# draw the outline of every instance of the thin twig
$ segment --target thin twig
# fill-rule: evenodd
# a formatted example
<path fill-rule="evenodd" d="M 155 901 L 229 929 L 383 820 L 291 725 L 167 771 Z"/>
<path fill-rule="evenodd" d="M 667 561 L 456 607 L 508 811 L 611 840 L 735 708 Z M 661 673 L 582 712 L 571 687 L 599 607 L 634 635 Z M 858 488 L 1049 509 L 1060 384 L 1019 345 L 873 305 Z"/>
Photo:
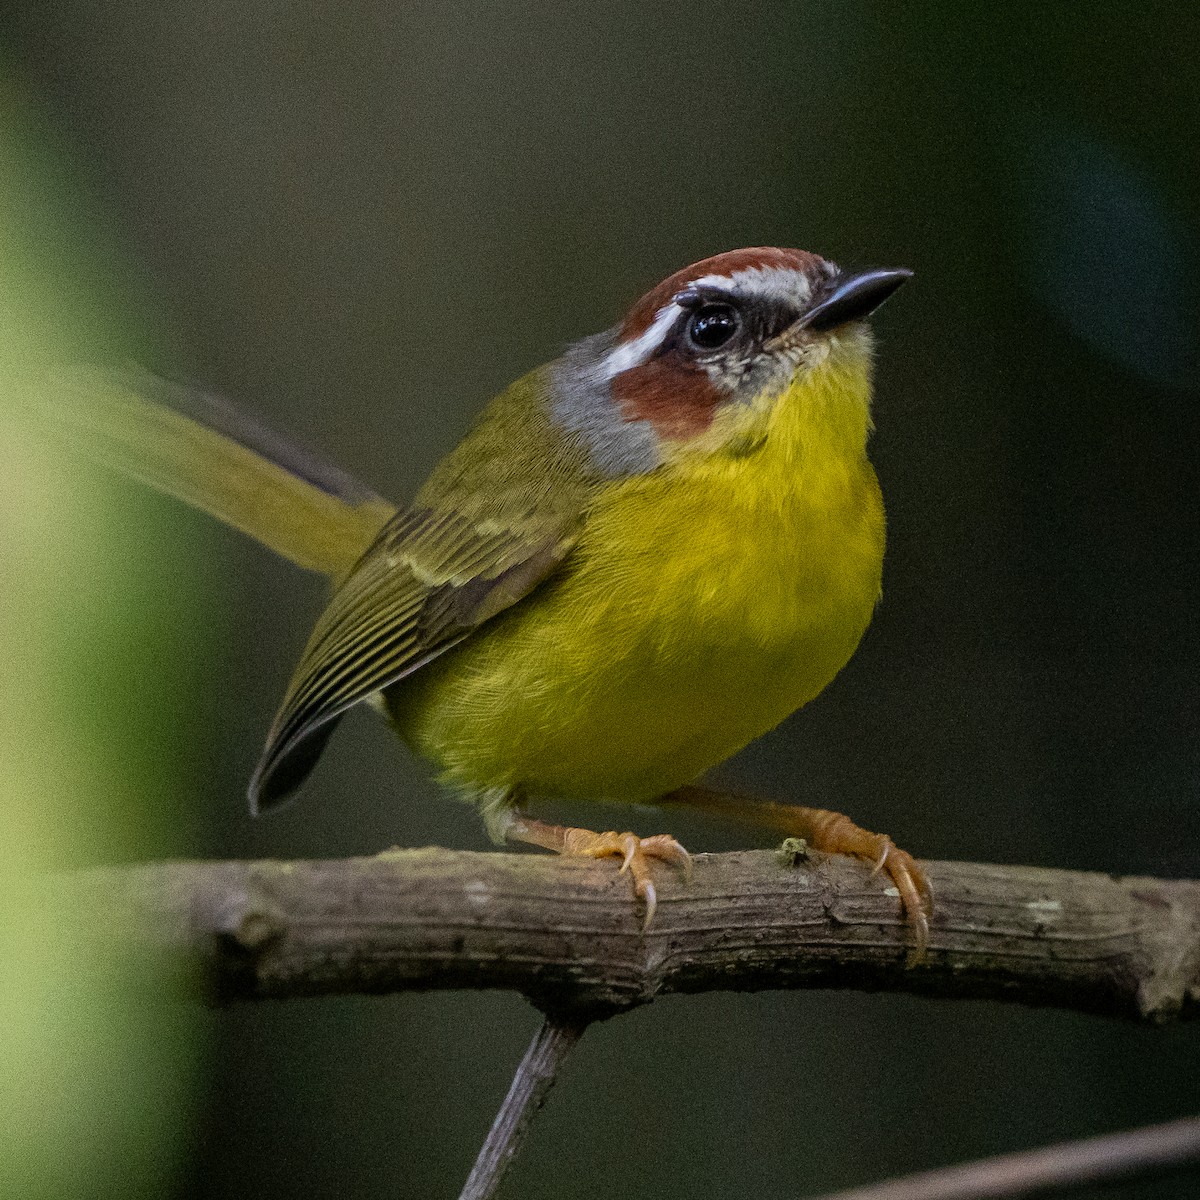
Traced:
<path fill-rule="evenodd" d="M 924 863 L 936 896 L 928 956 L 920 966 L 905 967 L 909 931 L 888 882 L 849 858 L 817 856 L 793 865 L 766 851 L 696 856 L 692 882 L 666 867 L 657 869 L 658 913 L 647 931 L 627 877 L 610 861 L 427 849 L 335 861 L 170 863 L 99 869 L 54 877 L 45 885 L 103 937 L 140 940 L 204 972 L 216 1000 L 461 988 L 504 988 L 522 992 L 543 1010 L 603 1016 L 673 993 L 773 988 L 848 987 L 1016 1000 L 1153 1021 L 1200 1016 L 1200 882 L 947 862 Z"/>
<path fill-rule="evenodd" d="M 1148 1177 L 1200 1163 L 1200 1117 L 1192 1117 L 1145 1128 L 1095 1137 L 987 1159 L 888 1181 L 877 1185 L 833 1193 L 812 1200 L 1012 1200 L 1061 1194 L 1096 1182 Z"/>
<path fill-rule="evenodd" d="M 534 1116 L 543 1104 L 563 1062 L 586 1028 L 586 1022 L 547 1017 L 531 1042 L 514 1076 L 512 1083 L 461 1193 L 460 1200 L 491 1200 L 497 1193 L 509 1166 L 523 1144 Z"/>

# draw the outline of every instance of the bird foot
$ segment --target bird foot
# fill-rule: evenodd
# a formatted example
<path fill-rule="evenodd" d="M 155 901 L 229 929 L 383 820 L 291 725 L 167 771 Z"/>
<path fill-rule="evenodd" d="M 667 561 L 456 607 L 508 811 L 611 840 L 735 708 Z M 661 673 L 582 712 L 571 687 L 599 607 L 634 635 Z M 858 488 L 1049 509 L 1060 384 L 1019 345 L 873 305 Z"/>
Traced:
<path fill-rule="evenodd" d="M 657 893 L 650 874 L 650 858 L 683 868 L 686 879 L 690 881 L 692 865 L 691 857 L 684 847 L 671 836 L 663 834 L 642 838 L 630 832 L 618 833 L 612 831 L 597 833 L 583 829 L 572 828 L 567 830 L 567 844 L 562 853 L 596 858 L 614 856 L 623 858 L 620 874 L 628 872 L 633 882 L 635 894 L 645 903 L 644 929 L 648 928 L 654 916 L 657 905 Z"/>
<path fill-rule="evenodd" d="M 650 862 L 655 859 L 683 870 L 686 880 L 691 881 L 692 859 L 686 849 L 670 835 L 663 834 L 642 838 L 630 832 L 595 832 L 586 829 L 546 824 L 513 811 L 503 829 L 503 839 L 537 845 L 564 855 L 591 858 L 616 857 L 623 859 L 619 874 L 628 873 L 633 883 L 634 893 L 645 904 L 643 931 L 650 926 L 657 908 L 657 891 L 651 876 Z"/>
<path fill-rule="evenodd" d="M 932 908 L 932 890 L 927 876 L 911 854 L 898 848 L 888 836 L 870 832 L 856 825 L 845 815 L 833 811 L 771 802 L 698 786 L 680 788 L 659 801 L 663 805 L 686 807 L 728 819 L 766 827 L 805 842 L 808 848 L 822 852 L 855 856 L 871 865 L 873 874 L 885 873 L 895 887 L 906 920 L 912 932 L 913 944 L 908 956 L 909 966 L 921 962 L 927 952 Z"/>
<path fill-rule="evenodd" d="M 927 877 L 911 854 L 897 847 L 889 836 L 870 832 L 858 826 L 843 814 L 826 810 L 805 809 L 804 836 L 812 848 L 822 852 L 852 855 L 872 865 L 872 876 L 884 873 L 896 888 L 905 915 L 913 932 L 914 945 L 910 955 L 910 965 L 922 961 L 927 950 L 929 935 L 929 915 L 932 909 L 932 890 Z"/>

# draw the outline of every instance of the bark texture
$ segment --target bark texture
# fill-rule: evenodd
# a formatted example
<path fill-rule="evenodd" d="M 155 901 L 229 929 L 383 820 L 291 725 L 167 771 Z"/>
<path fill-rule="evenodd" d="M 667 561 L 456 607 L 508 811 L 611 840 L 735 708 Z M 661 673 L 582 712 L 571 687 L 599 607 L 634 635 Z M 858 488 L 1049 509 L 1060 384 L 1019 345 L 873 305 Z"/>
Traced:
<path fill-rule="evenodd" d="M 660 907 L 649 931 L 615 862 L 429 848 L 388 852 L 372 858 L 321 861 L 167 862 L 90 870 L 56 877 L 48 886 L 71 891 L 76 910 L 104 936 L 135 940 L 201 970 L 216 1001 L 455 988 L 497 988 L 518 990 L 544 1011 L 577 1020 L 595 1019 L 674 993 L 804 987 L 844 987 L 1007 999 L 1154 1021 L 1193 1017 L 1200 1013 L 1200 882 L 950 862 L 925 863 L 936 894 L 930 951 L 924 963 L 906 966 L 907 932 L 893 888 L 855 862 L 838 857 L 797 858 L 765 851 L 697 856 L 690 885 L 669 868 L 657 871 Z"/>

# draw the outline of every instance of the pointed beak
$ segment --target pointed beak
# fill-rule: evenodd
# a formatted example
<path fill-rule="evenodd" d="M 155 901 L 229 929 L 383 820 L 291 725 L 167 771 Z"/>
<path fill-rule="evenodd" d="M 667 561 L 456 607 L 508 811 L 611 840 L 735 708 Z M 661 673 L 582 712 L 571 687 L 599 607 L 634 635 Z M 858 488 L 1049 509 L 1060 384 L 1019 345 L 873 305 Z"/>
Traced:
<path fill-rule="evenodd" d="M 831 329 L 853 320 L 865 318 L 873 312 L 899 288 L 914 273 L 907 268 L 884 269 L 880 268 L 851 273 L 842 273 L 835 277 L 823 294 L 818 294 L 815 304 L 795 323 L 798 328 L 820 331 Z"/>

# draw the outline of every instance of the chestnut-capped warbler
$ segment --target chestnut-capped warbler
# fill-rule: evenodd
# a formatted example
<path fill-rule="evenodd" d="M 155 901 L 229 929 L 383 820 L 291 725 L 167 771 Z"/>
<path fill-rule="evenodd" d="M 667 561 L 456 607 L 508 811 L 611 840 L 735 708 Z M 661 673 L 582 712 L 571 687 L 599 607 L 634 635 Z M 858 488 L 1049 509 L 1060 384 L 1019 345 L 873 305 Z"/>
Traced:
<path fill-rule="evenodd" d="M 905 270 L 844 271 L 817 255 L 792 249 L 751 248 L 710 257 L 670 276 L 641 298 L 617 326 L 573 344 L 560 358 L 525 375 L 494 399 L 408 505 L 399 508 L 214 399 L 148 378 L 80 379 L 69 420 L 87 425 L 91 445 L 113 464 L 239 528 L 298 564 L 330 576 L 334 590 L 291 680 L 248 791 L 255 811 L 277 804 L 301 786 L 346 710 L 370 701 L 452 789 L 477 802 L 491 836 L 573 855 L 620 857 L 651 920 L 656 902 L 650 859 L 687 869 L 689 856 L 674 838 L 553 826 L 528 815 L 528 803 L 542 797 L 687 805 L 806 838 L 815 849 L 857 855 L 891 877 L 921 954 L 928 936 L 929 888 L 913 857 L 834 812 L 742 798 L 697 787 L 695 780 L 819 694 L 853 654 L 879 600 L 886 524 L 880 490 L 865 450 L 871 425 L 871 336 L 864 321 L 911 273 Z"/>

